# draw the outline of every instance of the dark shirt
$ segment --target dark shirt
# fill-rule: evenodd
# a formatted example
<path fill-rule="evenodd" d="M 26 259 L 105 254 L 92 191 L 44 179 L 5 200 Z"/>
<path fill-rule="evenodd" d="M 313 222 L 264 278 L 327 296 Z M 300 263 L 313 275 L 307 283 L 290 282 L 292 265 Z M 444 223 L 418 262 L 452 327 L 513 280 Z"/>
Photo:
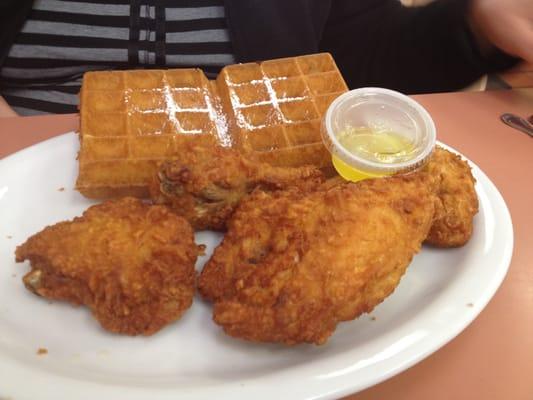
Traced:
<path fill-rule="evenodd" d="M 235 63 L 225 18 L 223 0 L 198 0 L 194 2 L 174 1 L 165 7 L 151 5 L 149 1 L 139 1 L 136 5 L 129 0 L 108 0 L 104 2 L 69 0 L 34 0 L 32 10 L 12 45 L 0 69 L 0 93 L 12 108 L 20 115 L 32 115 L 46 113 L 63 113 L 76 112 L 79 101 L 78 95 L 83 75 L 86 71 L 126 68 L 133 64 L 138 68 L 174 68 L 196 66 L 203 69 L 209 77 L 214 78 L 222 66 Z"/>
<path fill-rule="evenodd" d="M 331 52 L 350 87 L 373 86 L 387 87 L 409 93 L 418 93 L 457 90 L 486 73 L 511 67 L 517 60 L 496 50 L 488 57 L 479 51 L 467 21 L 468 0 L 440 0 L 421 8 L 405 8 L 396 0 L 224 0 L 226 21 L 236 61 L 245 62 L 326 51 Z M 0 6 L 0 23 L 3 28 L 0 34 L 0 64 L 4 61 L 23 24 L 31 10 L 32 0 L 4 0 Z M 164 6 L 170 4 L 197 4 L 195 0 L 146 0 L 142 1 Z M 133 56 L 123 68 L 140 68 L 138 59 Z M 130 37 L 131 46 L 135 46 L 138 38 Z M 102 0 L 85 0 L 101 4 Z M 137 23 L 133 17 L 129 24 Z"/>

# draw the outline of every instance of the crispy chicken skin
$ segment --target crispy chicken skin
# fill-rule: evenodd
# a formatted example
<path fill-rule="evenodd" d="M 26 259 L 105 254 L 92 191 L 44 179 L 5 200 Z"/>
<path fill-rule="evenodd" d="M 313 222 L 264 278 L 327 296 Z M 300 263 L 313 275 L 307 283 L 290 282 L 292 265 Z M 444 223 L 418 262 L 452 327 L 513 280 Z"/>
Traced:
<path fill-rule="evenodd" d="M 213 318 L 231 336 L 257 342 L 279 342 L 287 344 L 307 343 L 324 344 L 340 322 L 351 320 L 372 309 L 394 291 L 406 269 L 427 235 L 433 218 L 435 198 L 429 188 L 424 173 L 406 177 L 396 177 L 364 181 L 356 184 L 341 184 L 312 192 L 295 189 L 270 193 L 256 191 L 242 202 L 229 222 L 226 236 L 199 276 L 199 290 L 204 297 L 214 303 Z"/>
<path fill-rule="evenodd" d="M 425 242 L 433 246 L 445 248 L 462 246 L 468 242 L 473 233 L 473 219 L 478 210 L 478 199 L 475 187 L 475 179 L 472 174 L 469 164 L 459 156 L 437 145 L 427 164 L 422 168 L 422 172 L 426 174 L 426 182 L 437 197 L 434 220 L 428 236 Z M 326 180 L 320 188 L 326 188 L 344 184 L 345 180 L 339 176 Z"/>
<path fill-rule="evenodd" d="M 458 247 L 467 243 L 473 233 L 473 219 L 478 210 L 478 199 L 475 189 L 475 181 L 468 163 L 459 156 L 438 146 L 425 168 L 434 181 L 434 189 L 438 197 L 434 221 L 427 238 L 426 243 L 439 247 Z"/>
<path fill-rule="evenodd" d="M 103 203 L 89 208 L 79 217 L 47 227 L 42 231 L 32 236 L 16 249 L 16 262 L 30 260 L 32 270 L 24 276 L 23 281 L 29 290 L 46 298 L 66 301 L 78 305 L 86 305 L 104 328 L 112 332 L 131 335 L 150 335 L 179 318 L 191 306 L 195 284 L 195 263 L 199 250 L 194 241 L 193 232 L 187 221 L 169 211 L 166 207 L 146 205 L 137 199 L 126 198 Z"/>
<path fill-rule="evenodd" d="M 166 204 L 175 212 L 189 220 L 195 230 L 224 230 L 227 221 L 242 198 L 256 188 L 268 191 L 283 189 L 290 187 L 314 188 L 324 180 L 321 171 L 313 167 L 286 168 L 276 167 L 250 160 L 235 150 L 216 146 L 192 145 L 182 152 L 179 159 L 165 162 L 160 166 L 159 173 L 150 186 L 150 193 L 154 204 Z"/>

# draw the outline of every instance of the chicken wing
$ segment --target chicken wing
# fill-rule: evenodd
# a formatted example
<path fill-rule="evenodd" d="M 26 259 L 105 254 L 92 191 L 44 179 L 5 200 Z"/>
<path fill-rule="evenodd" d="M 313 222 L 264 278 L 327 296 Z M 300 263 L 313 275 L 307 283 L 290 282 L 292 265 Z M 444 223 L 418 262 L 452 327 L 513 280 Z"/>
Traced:
<path fill-rule="evenodd" d="M 205 267 L 199 278 L 199 290 L 204 297 L 214 303 L 213 318 L 231 336 L 253 341 L 292 344 L 304 342 L 319 344 L 325 343 L 340 321 L 352 320 L 361 314 L 370 311 L 392 293 L 428 233 L 433 218 L 435 199 L 423 173 L 406 177 L 395 177 L 365 181 L 355 184 L 341 184 L 312 192 L 295 189 L 270 193 L 257 191 L 242 201 L 228 224 L 228 231 L 223 241 Z"/>
<path fill-rule="evenodd" d="M 434 220 L 428 236 L 425 242 L 440 247 L 456 247 L 464 245 L 471 237 L 473 230 L 473 219 L 478 210 L 478 199 L 475 188 L 475 181 L 468 163 L 459 156 L 438 146 L 424 170 L 433 178 L 434 185 L 433 187 L 438 197 Z"/>
<path fill-rule="evenodd" d="M 323 174 L 314 167 L 287 168 L 275 167 L 265 163 L 259 163 L 248 159 L 237 151 L 223 147 L 191 145 L 177 160 L 165 162 L 160 166 L 158 175 L 149 188 L 153 203 L 169 205 L 173 211 L 187 219 L 196 230 L 212 229 L 224 231 L 226 222 L 241 199 L 256 187 L 266 191 L 278 190 L 293 186 L 303 188 L 314 188 L 323 181 Z"/>
<path fill-rule="evenodd" d="M 53 225 L 34 235 L 16 249 L 16 262 L 30 260 L 32 270 L 24 276 L 23 281 L 29 290 L 45 298 L 67 301 L 76 305 L 86 305 L 104 328 L 112 332 L 133 335 L 151 335 L 181 316 L 192 303 L 195 283 L 195 273 L 194 266 L 199 250 L 194 241 L 193 232 L 187 221 L 161 206 L 149 206 L 136 199 L 126 198 L 90 207 L 80 217 Z"/>

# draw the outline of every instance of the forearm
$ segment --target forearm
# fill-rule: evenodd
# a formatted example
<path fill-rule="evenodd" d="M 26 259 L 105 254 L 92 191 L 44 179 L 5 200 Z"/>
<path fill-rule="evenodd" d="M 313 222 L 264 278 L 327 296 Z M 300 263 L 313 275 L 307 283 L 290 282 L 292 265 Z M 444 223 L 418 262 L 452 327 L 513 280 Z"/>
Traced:
<path fill-rule="evenodd" d="M 7 104 L 7 103 L 1 95 L 0 97 L 0 118 L 5 117 L 11 117 L 19 115 Z"/>
<path fill-rule="evenodd" d="M 496 51 L 488 58 L 482 53 L 470 28 L 467 16 L 469 4 L 469 0 L 439 0 L 425 7 L 413 8 L 402 7 L 397 0 L 360 0 L 350 3 L 344 2 L 344 10 L 332 10 L 332 17 L 324 35 L 323 48 L 331 50 L 348 82 L 351 87 L 367 86 L 374 85 L 387 87 L 410 93 L 416 93 L 455 90 L 465 86 L 487 72 L 511 66 L 515 60 Z M 356 9 L 355 3 L 366 4 L 373 4 L 362 11 Z"/>

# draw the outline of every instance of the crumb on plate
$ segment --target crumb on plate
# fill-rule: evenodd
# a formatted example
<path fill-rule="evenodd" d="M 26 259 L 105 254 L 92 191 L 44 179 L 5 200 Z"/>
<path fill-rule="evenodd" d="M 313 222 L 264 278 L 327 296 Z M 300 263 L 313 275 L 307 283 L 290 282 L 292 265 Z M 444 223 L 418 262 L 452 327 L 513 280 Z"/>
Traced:
<path fill-rule="evenodd" d="M 48 354 L 48 350 L 45 348 L 38 348 L 37 352 L 35 353 L 38 355 L 44 355 Z"/>

